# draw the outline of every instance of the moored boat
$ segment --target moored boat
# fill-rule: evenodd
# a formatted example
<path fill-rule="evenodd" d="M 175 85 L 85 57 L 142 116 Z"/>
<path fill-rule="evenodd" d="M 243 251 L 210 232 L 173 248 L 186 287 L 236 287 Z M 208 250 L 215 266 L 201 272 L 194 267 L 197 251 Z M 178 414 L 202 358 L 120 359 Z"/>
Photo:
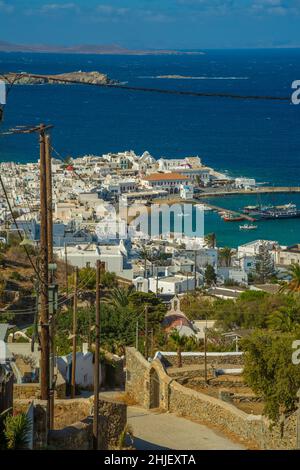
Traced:
<path fill-rule="evenodd" d="M 243 224 L 245 225 L 240 225 L 240 230 L 245 231 L 243 230 L 247 231 L 256 230 L 258 228 L 257 225 L 249 224 Z"/>
<path fill-rule="evenodd" d="M 222 217 L 222 219 L 226 222 L 236 222 L 245 220 L 245 219 L 242 215 L 230 213 L 225 213 Z"/>

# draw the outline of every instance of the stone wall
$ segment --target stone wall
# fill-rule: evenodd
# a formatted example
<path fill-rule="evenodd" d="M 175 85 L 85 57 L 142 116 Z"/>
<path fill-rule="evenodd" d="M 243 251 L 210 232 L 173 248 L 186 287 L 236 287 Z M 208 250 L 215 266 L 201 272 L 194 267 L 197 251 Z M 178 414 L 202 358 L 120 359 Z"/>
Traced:
<path fill-rule="evenodd" d="M 22 384 L 14 384 L 14 399 L 40 399 L 41 395 L 40 384 L 38 383 L 26 383 Z M 66 398 L 66 383 L 61 374 L 57 374 L 57 378 L 55 394 L 56 398 L 61 399 Z"/>
<path fill-rule="evenodd" d="M 93 419 L 91 415 L 93 404 L 93 397 L 89 399 L 61 400 L 56 400 L 55 424 L 56 430 L 50 432 L 49 441 L 51 448 L 59 449 L 78 450 L 85 450 L 92 449 L 93 435 Z M 99 448 L 102 450 L 114 449 L 118 444 L 120 436 L 127 424 L 127 406 L 123 403 L 107 398 L 104 399 L 100 397 L 99 402 Z"/>
<path fill-rule="evenodd" d="M 218 353 L 207 353 L 207 363 L 216 367 L 221 366 L 225 364 L 230 365 L 236 365 L 243 366 L 243 353 L 232 353 L 228 354 Z M 190 365 L 204 365 L 204 353 L 182 353 L 182 360 L 183 366 Z M 167 353 L 161 352 L 162 360 L 166 367 L 177 367 L 178 360 L 176 353 Z"/>
<path fill-rule="evenodd" d="M 127 348 L 126 353 L 126 379 L 125 390 L 134 400 L 147 408 L 149 407 L 149 375 L 151 366 L 149 362 L 147 362 L 145 358 L 133 348 Z"/>
<path fill-rule="evenodd" d="M 86 450 L 92 448 L 93 424 L 93 419 L 91 415 L 93 407 L 93 397 L 87 399 L 81 398 L 70 400 L 55 400 L 55 430 L 49 433 L 49 438 L 48 445 L 51 449 L 70 450 Z M 99 434 L 99 445 L 100 449 L 105 450 L 116 447 L 121 434 L 125 428 L 127 423 L 127 406 L 123 403 L 107 398 L 103 399 L 100 395 L 99 402 L 99 415 L 100 419 Z M 39 400 L 34 400 L 34 440 L 36 449 L 47 448 L 47 441 L 46 402 Z M 25 399 L 21 400 L 16 399 L 14 402 L 14 411 L 18 413 L 27 411 L 28 407 L 32 400 Z"/>
<path fill-rule="evenodd" d="M 280 426 L 274 426 L 272 430 L 270 428 L 270 422 L 265 418 L 261 416 L 249 415 L 230 404 L 198 392 L 188 389 L 174 381 L 170 386 L 169 403 L 169 411 L 173 412 L 186 417 L 216 426 L 221 430 L 234 434 L 247 445 L 249 443 L 262 449 L 296 449 L 296 415 L 293 415 L 286 423 L 281 436 L 281 431 Z"/>
<path fill-rule="evenodd" d="M 261 416 L 249 415 L 231 404 L 187 388 L 179 384 L 176 380 L 169 377 L 159 359 L 154 360 L 151 364 L 144 360 L 140 353 L 133 348 L 126 348 L 126 366 L 127 370 L 126 391 L 136 401 L 146 408 L 151 408 L 153 388 L 152 380 L 153 372 L 155 370 L 155 382 L 158 378 L 159 408 L 217 428 L 224 432 L 230 433 L 246 445 L 263 449 L 296 449 L 296 415 L 292 415 L 283 426 L 274 426 L 271 430 L 270 423 L 266 418 Z"/>

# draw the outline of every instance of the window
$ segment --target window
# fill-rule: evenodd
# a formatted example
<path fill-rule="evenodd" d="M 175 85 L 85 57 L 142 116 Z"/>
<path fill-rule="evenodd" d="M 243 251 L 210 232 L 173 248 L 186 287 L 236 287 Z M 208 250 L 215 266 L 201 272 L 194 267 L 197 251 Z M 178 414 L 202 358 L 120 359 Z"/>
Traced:
<path fill-rule="evenodd" d="M 86 384 L 88 380 L 88 376 L 86 373 L 84 376 L 84 383 Z"/>

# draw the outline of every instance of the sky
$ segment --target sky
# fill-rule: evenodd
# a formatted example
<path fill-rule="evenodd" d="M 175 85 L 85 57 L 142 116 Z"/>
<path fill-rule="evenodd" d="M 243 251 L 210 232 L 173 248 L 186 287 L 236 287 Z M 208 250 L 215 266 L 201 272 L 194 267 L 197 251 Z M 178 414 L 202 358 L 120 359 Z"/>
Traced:
<path fill-rule="evenodd" d="M 0 0 L 0 41 L 5 41 L 22 44 L 53 44 L 60 45 L 83 44 L 116 44 L 133 49 L 196 49 L 221 48 L 293 47 L 300 46 L 300 0 L 87 0 L 10 0 Z"/>

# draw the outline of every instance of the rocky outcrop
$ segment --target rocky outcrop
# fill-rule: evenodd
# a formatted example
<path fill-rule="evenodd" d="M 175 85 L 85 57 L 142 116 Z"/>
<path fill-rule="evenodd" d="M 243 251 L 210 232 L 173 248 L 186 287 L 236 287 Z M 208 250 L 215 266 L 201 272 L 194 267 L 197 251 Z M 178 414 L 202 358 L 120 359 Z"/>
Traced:
<path fill-rule="evenodd" d="M 19 85 L 29 85 L 52 84 L 72 84 L 72 82 L 77 82 L 89 84 L 99 84 L 104 85 L 115 84 L 116 82 L 112 80 L 105 74 L 101 73 L 97 71 L 90 72 L 86 72 L 78 71 L 79 72 L 74 72 L 55 75 L 44 75 L 21 73 L 20 74 L 12 73 L 3 76 L 8 83 L 13 83 Z"/>

